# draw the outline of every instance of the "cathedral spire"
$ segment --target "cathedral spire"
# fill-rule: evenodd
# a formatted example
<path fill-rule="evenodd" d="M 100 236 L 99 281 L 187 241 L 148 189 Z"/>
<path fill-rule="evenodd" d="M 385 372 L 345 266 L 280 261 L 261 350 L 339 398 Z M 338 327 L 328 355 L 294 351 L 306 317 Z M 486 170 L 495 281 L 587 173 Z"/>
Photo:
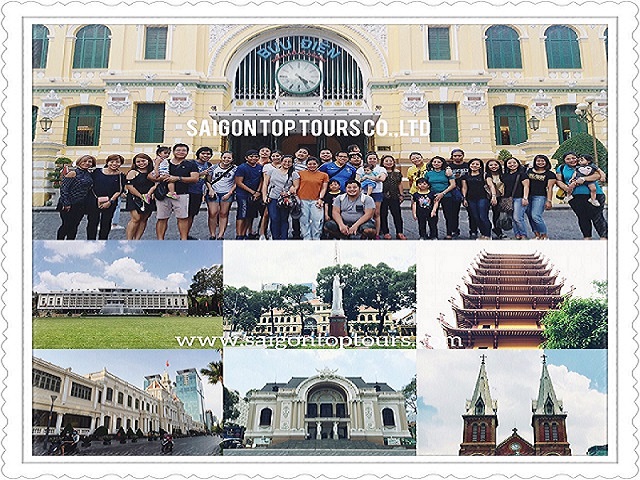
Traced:
<path fill-rule="evenodd" d="M 497 415 L 497 401 L 492 400 L 490 392 L 489 383 L 485 365 L 486 356 L 481 354 L 481 364 L 479 373 L 472 398 L 466 402 L 466 415 Z"/>
<path fill-rule="evenodd" d="M 547 368 L 546 359 L 547 355 L 542 354 L 542 372 L 539 385 L 539 390 L 537 400 L 532 400 L 532 413 L 539 415 L 558 415 L 563 413 L 563 405 L 562 401 L 557 399 L 550 375 Z"/>

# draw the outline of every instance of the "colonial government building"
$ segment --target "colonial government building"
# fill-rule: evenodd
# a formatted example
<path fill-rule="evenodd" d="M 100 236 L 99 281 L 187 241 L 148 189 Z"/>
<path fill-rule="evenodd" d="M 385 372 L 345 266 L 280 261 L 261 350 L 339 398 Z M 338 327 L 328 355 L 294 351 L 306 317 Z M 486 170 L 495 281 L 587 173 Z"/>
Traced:
<path fill-rule="evenodd" d="M 255 446 L 277 445 L 287 441 L 324 440 L 363 442 L 379 445 L 400 445 L 402 440 L 410 438 L 404 396 L 384 383 L 368 383 L 360 377 L 344 377 L 337 374 L 335 370 L 325 369 L 318 370 L 318 374 L 307 378 L 295 377 L 284 383 L 269 383 L 249 395 L 245 439 Z"/>
<path fill-rule="evenodd" d="M 91 435 L 99 426 L 104 426 L 110 434 L 115 434 L 121 426 L 126 431 L 130 428 L 135 432 L 139 429 L 146 435 L 150 432 L 157 432 L 162 429 L 168 432 L 185 434 L 190 431 L 204 431 L 204 424 L 201 418 L 192 418 L 185 409 L 185 402 L 178 396 L 182 393 L 171 380 L 167 372 L 160 375 L 152 375 L 145 378 L 144 388 L 139 388 L 114 375 L 105 368 L 100 371 L 83 375 L 36 357 L 32 358 L 32 382 L 33 388 L 32 411 L 32 432 L 34 436 L 44 435 L 50 424 L 50 434 L 59 434 L 67 425 L 71 425 L 82 435 Z M 183 374 L 179 371 L 176 379 L 179 383 Z"/>
<path fill-rule="evenodd" d="M 448 157 L 452 147 L 463 147 L 468 157 L 492 158 L 504 147 L 525 161 L 537 153 L 551 154 L 562 141 L 586 129 L 575 114 L 576 105 L 588 99 L 599 113 L 606 115 L 608 25 L 538 24 L 302 25 L 57 24 L 32 25 L 33 203 L 37 206 L 51 200 L 56 190 L 46 178 L 59 155 L 75 159 L 83 154 L 92 154 L 102 161 L 110 153 L 121 153 L 128 161 L 138 151 L 154 155 L 157 144 L 187 143 L 193 147 L 210 146 L 216 152 L 231 148 L 239 159 L 247 148 L 266 144 L 289 153 L 304 145 L 315 155 L 322 146 L 336 151 L 352 144 L 396 156 L 405 170 L 410 152 L 416 150 L 428 157 L 438 154 Z M 607 122 L 596 123 L 596 136 L 606 144 Z M 540 121 L 537 131 L 527 123 L 534 116 Z"/>

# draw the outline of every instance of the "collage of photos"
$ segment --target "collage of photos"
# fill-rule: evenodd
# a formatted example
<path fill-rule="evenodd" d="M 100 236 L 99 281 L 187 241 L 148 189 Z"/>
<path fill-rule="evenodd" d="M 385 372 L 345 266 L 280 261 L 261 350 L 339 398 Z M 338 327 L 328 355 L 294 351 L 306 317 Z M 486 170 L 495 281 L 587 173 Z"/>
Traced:
<path fill-rule="evenodd" d="M 192 461 L 227 455 L 240 463 L 255 457 L 400 457 L 418 463 L 463 456 L 551 456 L 608 457 L 611 434 L 611 340 L 617 322 L 609 323 L 608 223 L 613 194 L 607 189 L 616 165 L 608 160 L 608 57 L 608 23 L 564 24 L 565 20 L 453 24 L 433 20 L 415 24 L 252 24 L 60 23 L 56 20 L 32 23 L 32 312 L 23 322 L 31 334 L 32 413 L 30 457 L 192 457 Z"/>

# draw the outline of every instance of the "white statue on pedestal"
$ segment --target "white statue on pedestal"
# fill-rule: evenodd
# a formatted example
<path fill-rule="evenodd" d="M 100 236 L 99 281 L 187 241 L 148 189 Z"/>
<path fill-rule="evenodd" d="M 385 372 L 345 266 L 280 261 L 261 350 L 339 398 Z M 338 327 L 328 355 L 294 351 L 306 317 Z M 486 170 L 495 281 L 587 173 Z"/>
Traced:
<path fill-rule="evenodd" d="M 335 274 L 333 281 L 332 306 L 331 311 L 331 317 L 344 317 L 344 311 L 342 297 L 342 290 L 343 286 L 340 282 L 340 278 L 338 274 Z"/>

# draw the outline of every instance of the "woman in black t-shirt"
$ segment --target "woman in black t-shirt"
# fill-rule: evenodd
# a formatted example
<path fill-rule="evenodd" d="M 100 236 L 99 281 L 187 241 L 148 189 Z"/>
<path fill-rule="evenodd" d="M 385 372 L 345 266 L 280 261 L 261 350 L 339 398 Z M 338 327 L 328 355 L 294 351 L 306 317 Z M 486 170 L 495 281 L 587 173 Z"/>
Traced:
<path fill-rule="evenodd" d="M 528 199 L 529 195 L 529 180 L 527 176 L 526 171 L 518 159 L 511 157 L 505 161 L 505 173 L 503 174 L 504 190 L 504 198 L 513 198 L 513 210 L 512 214 L 515 239 L 519 240 L 523 239 L 527 239 L 527 232 L 525 218 L 526 209 L 529 203 Z"/>
<path fill-rule="evenodd" d="M 530 183 L 530 187 L 529 206 L 526 213 L 532 230 L 537 239 L 548 239 L 547 228 L 543 218 L 544 211 L 552 208 L 552 201 L 553 189 L 556 179 L 555 175 L 551 170 L 551 164 L 547 156 L 540 154 L 534 157 L 533 162 L 533 167 L 527 170 L 527 177 Z"/>
<path fill-rule="evenodd" d="M 465 174 L 461 177 L 462 185 L 463 205 L 467 208 L 469 216 L 473 218 L 480 231 L 480 239 L 491 239 L 491 225 L 488 214 L 489 210 L 489 197 L 486 186 L 491 193 L 491 198 L 495 201 L 496 196 L 493 184 L 488 184 L 485 178 L 483 161 L 477 158 L 469 160 L 469 172 Z"/>
<path fill-rule="evenodd" d="M 120 196 L 123 192 L 126 180 L 124 174 L 119 170 L 124 161 L 123 156 L 116 154 L 112 154 L 107 157 L 105 167 L 92 171 L 93 183 L 93 193 L 87 196 L 87 226 L 86 228 L 88 240 L 107 240 L 111 229 L 113 216 Z"/>

